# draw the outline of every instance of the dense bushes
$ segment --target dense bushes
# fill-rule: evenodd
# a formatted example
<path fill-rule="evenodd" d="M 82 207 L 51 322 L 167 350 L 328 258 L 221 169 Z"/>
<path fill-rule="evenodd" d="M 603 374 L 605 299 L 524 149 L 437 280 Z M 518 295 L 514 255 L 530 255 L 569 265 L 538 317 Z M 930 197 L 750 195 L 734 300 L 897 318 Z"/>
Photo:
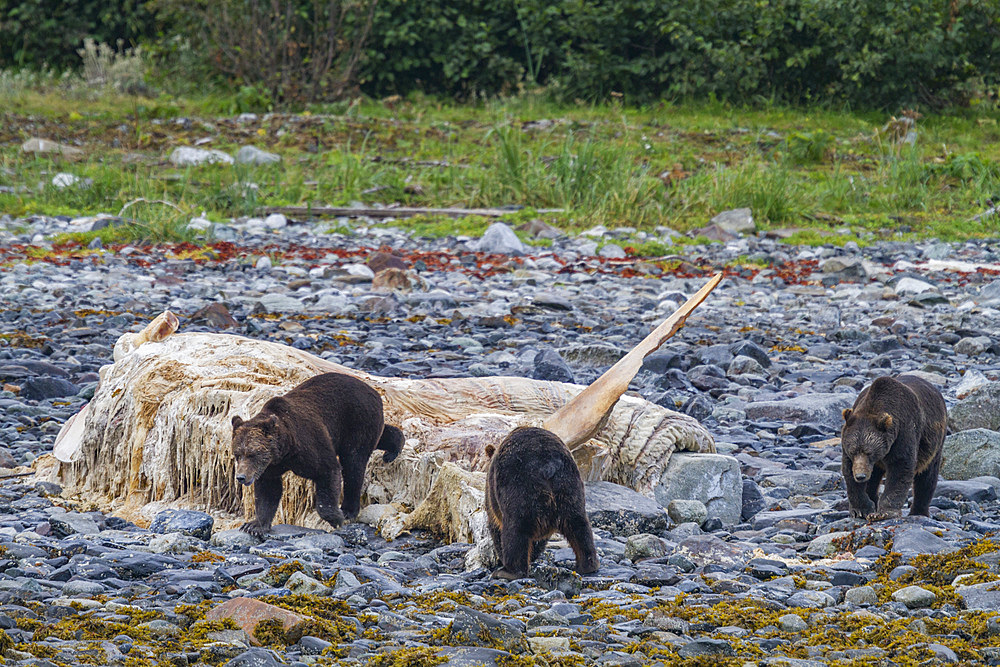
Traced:
<path fill-rule="evenodd" d="M 940 105 L 962 103 L 997 90 L 1000 80 L 1000 4 L 994 0 L 913 0 L 903 3 L 868 0 L 576 0 L 379 0 L 358 78 L 364 92 L 375 95 L 420 91 L 459 96 L 512 92 L 525 84 L 541 84 L 565 99 L 607 100 L 611 93 L 621 94 L 628 104 L 665 98 L 710 97 L 742 103 L 769 100 L 791 103 L 826 102 L 897 108 L 907 104 Z M 121 36 L 149 37 L 148 5 L 132 0 L 102 2 L 25 0 L 0 2 L 0 66 L 16 63 L 68 63 L 86 30 L 107 42 Z M 193 44 L 209 66 L 223 67 L 217 39 Z M 169 36 L 184 19 L 184 7 L 205 3 L 174 2 L 174 29 L 162 29 Z M 344 38 L 353 43 L 365 21 L 345 21 Z M 285 0 L 306 16 L 316 0 Z M 249 75 L 228 68 L 227 74 L 244 86 Z M 253 0 L 224 0 L 223 4 L 252 4 Z M 129 17 L 101 22 L 110 15 Z M 278 49 L 274 40 L 261 48 Z"/>
<path fill-rule="evenodd" d="M 120 42 L 131 44 L 156 37 L 156 26 L 154 16 L 143 0 L 0 0 L 0 68 L 48 65 L 55 68 L 78 67 L 81 63 L 77 51 L 82 48 L 84 39 L 89 36 L 97 42 L 114 45 Z"/>

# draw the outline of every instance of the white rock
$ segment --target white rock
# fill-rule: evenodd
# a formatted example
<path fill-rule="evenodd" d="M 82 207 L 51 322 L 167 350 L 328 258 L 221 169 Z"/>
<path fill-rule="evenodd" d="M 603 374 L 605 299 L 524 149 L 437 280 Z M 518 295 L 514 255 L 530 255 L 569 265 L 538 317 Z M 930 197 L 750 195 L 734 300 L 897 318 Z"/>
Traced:
<path fill-rule="evenodd" d="M 371 268 L 366 265 L 356 263 L 354 264 L 347 264 L 342 267 L 349 275 L 372 279 L 373 279 L 375 275 Z"/>
<path fill-rule="evenodd" d="M 269 257 L 265 256 L 261 256 L 255 263 L 255 268 L 259 270 L 270 270 L 272 267 L 272 263 Z"/>
<path fill-rule="evenodd" d="M 904 277 L 895 285 L 895 294 L 901 295 L 919 294 L 930 291 L 937 291 L 936 287 L 929 283 L 909 277 Z"/>
<path fill-rule="evenodd" d="M 62 189 L 83 183 L 83 179 L 71 173 L 60 172 L 53 177 L 51 181 L 52 185 L 60 189 Z"/>
<path fill-rule="evenodd" d="M 169 157 L 170 162 L 178 166 L 194 166 L 213 163 L 230 164 L 234 163 L 233 157 L 226 153 L 218 150 L 209 150 L 182 146 L 174 149 Z"/>
<path fill-rule="evenodd" d="M 264 221 L 264 226 L 270 229 L 280 229 L 287 226 L 287 219 L 285 215 L 279 213 L 275 213 L 267 216 Z"/>
<path fill-rule="evenodd" d="M 236 158 L 236 162 L 243 164 L 264 165 L 262 164 L 279 163 L 282 157 L 276 154 L 261 150 L 253 146 L 244 146 L 239 149 Z"/>
<path fill-rule="evenodd" d="M 954 389 L 956 397 L 960 399 L 964 398 L 990 382 L 980 371 L 973 369 L 968 369 L 962 377 L 961 381 L 956 385 Z"/>
<path fill-rule="evenodd" d="M 187 229 L 192 231 L 201 232 L 206 231 L 211 228 L 213 222 L 203 217 L 195 217 L 187 224 Z"/>

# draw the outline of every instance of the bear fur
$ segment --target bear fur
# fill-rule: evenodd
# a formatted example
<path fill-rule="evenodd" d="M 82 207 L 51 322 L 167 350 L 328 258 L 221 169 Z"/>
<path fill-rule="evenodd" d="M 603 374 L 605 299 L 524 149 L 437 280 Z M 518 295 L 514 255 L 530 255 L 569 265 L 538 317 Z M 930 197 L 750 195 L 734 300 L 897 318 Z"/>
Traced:
<path fill-rule="evenodd" d="M 557 530 L 565 536 L 576 556 L 576 571 L 582 574 L 594 572 L 600 567 L 591 527 L 586 513 L 584 485 L 578 468 L 567 447 L 555 434 L 541 428 L 521 427 L 512 431 L 496 449 L 489 445 L 485 450 L 492 458 L 487 472 L 486 507 L 489 529 L 495 545 L 501 555 L 502 567 L 493 574 L 498 578 L 515 579 L 527 576 L 531 563 L 544 551 L 547 539 Z"/>
<path fill-rule="evenodd" d="M 325 373 L 305 381 L 284 395 L 268 400 L 258 414 L 246 421 L 237 416 L 232 419 L 233 432 L 232 445 L 237 481 L 245 485 L 254 485 L 255 519 L 242 525 L 240 529 L 259 538 L 269 531 L 283 492 L 282 475 L 288 471 L 315 482 L 315 508 L 319 516 L 335 527 L 358 514 L 366 466 L 374 449 L 384 450 L 383 461 L 390 462 L 400 454 L 404 440 L 402 432 L 396 427 L 384 425 L 382 399 L 375 390 L 360 380 L 340 373 Z"/>
<path fill-rule="evenodd" d="M 914 376 L 901 375 L 895 378 L 882 376 L 861 391 L 852 408 L 843 410 L 844 422 L 842 433 L 842 471 L 846 484 L 851 516 L 871 520 L 899 517 L 912 486 L 913 496 L 910 515 L 928 515 L 930 502 L 936 488 L 947 426 L 947 409 L 941 393 L 925 380 Z M 882 494 L 877 493 L 884 476 L 885 484 Z"/>

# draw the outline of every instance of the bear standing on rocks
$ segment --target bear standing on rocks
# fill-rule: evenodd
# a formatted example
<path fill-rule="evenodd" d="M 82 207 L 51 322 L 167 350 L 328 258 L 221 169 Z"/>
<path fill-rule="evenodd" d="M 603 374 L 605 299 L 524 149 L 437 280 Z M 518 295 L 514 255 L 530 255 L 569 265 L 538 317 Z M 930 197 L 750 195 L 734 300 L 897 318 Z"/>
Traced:
<path fill-rule="evenodd" d="M 493 574 L 498 578 L 515 579 L 527 576 L 530 564 L 544 551 L 547 539 L 557 530 L 565 536 L 576 556 L 576 571 L 582 574 L 594 572 L 600 567 L 590 524 L 586 514 L 584 485 L 577 466 L 565 444 L 554 434 L 542 428 L 520 427 L 511 432 L 497 449 L 487 446 L 486 453 L 492 457 L 487 474 L 486 507 L 489 527 L 495 546 L 501 552 L 502 567 Z"/>
<path fill-rule="evenodd" d="M 930 503 L 937 483 L 947 425 L 947 409 L 941 393 L 926 381 L 915 376 L 901 375 L 896 378 L 882 377 L 863 389 L 851 409 L 845 409 L 843 414 L 845 421 L 842 431 L 842 471 L 846 484 L 851 516 L 873 520 L 899 517 L 912 485 L 913 499 L 910 509 L 910 515 L 928 515 Z M 878 491 L 884 475 L 885 487 L 880 497 Z"/>
<path fill-rule="evenodd" d="M 282 475 L 288 470 L 315 483 L 316 512 L 334 527 L 357 515 L 360 508 L 360 497 L 367 463 L 374 449 L 384 450 L 383 461 L 390 462 L 400 454 L 404 440 L 402 432 L 396 427 L 384 425 L 382 399 L 375 390 L 360 380 L 340 373 L 327 373 L 308 379 L 283 396 L 270 399 L 256 416 L 245 421 L 238 416 L 232 418 L 233 434 L 232 449 L 236 462 L 236 478 L 242 485 L 254 485 L 255 519 L 240 526 L 242 530 L 259 538 L 269 531 L 283 492 Z"/>

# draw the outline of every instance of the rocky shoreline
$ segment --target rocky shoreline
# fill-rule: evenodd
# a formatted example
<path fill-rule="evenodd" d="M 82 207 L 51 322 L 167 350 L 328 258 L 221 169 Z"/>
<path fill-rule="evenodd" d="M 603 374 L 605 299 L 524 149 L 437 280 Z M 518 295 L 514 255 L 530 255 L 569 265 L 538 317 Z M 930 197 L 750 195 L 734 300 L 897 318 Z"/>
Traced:
<path fill-rule="evenodd" d="M 0 218 L 0 467 L 11 471 L 47 453 L 62 423 L 87 401 L 117 338 L 167 308 L 181 316 L 181 331 L 222 331 L 279 341 L 375 374 L 418 377 L 514 375 L 589 384 L 718 269 L 727 278 L 676 337 L 648 359 L 630 390 L 699 419 L 715 436 L 718 455 L 675 455 L 654 500 L 605 482 L 588 484 L 588 504 L 603 568 L 582 578 L 571 571 L 573 554 L 562 540 L 553 541 L 530 579 L 506 583 L 465 567 L 466 544 L 446 544 L 420 532 L 386 543 L 369 525 L 377 507 L 332 534 L 284 526 L 264 544 L 234 531 L 212 531 L 211 518 L 193 511 L 164 515 L 147 530 L 61 497 L 57 485 L 16 476 L 0 480 L 0 626 L 11 640 L 0 647 L 9 664 L 195 665 L 350 664 L 644 665 L 649 664 L 1000 664 L 999 545 L 989 537 L 1000 528 L 1000 373 L 995 325 L 1000 305 L 1000 254 L 986 241 L 805 248 L 754 235 L 705 246 L 678 245 L 676 257 L 637 259 L 625 250 L 633 242 L 673 243 L 671 231 L 595 230 L 569 238 L 539 224 L 527 229 L 550 246 L 526 246 L 501 225 L 479 239 L 418 239 L 382 220 L 297 222 L 274 216 L 222 225 L 193 221 L 209 237 L 204 245 L 51 245 L 51 235 L 117 223 L 115 219 Z M 871 524 L 849 519 L 840 468 L 839 413 L 874 376 L 915 371 L 942 389 L 951 414 L 946 466 L 928 518 L 907 518 Z"/>

